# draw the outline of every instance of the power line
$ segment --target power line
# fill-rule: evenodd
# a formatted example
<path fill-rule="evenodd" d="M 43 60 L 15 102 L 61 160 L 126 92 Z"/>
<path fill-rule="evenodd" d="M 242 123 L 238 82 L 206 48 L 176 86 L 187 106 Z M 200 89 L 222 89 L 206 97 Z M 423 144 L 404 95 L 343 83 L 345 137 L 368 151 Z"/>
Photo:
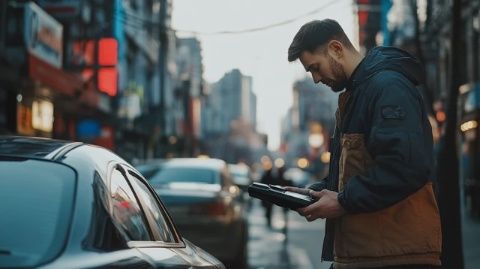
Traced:
<path fill-rule="evenodd" d="M 226 30 L 214 32 L 202 32 L 187 30 L 175 29 L 171 29 L 177 32 L 184 33 L 188 33 L 196 35 L 213 35 L 236 34 L 241 34 L 255 32 L 262 31 L 288 24 L 292 23 L 307 16 L 315 14 L 319 12 L 333 4 L 341 2 L 337 0 L 332 0 L 321 6 L 309 12 L 302 14 L 290 19 L 271 24 L 263 26 L 251 28 L 240 30 Z"/>
<path fill-rule="evenodd" d="M 167 27 L 166 30 L 175 32 L 180 33 L 187 33 L 195 35 L 221 35 L 242 34 L 262 31 L 281 26 L 292 23 L 307 16 L 315 14 L 332 5 L 336 3 L 342 2 L 337 0 L 332 0 L 321 6 L 311 11 L 283 21 L 258 27 L 251 28 L 240 30 L 226 30 L 214 32 L 202 32 L 190 30 L 175 29 L 171 27 Z M 157 21 L 141 17 L 137 15 L 127 11 L 123 11 L 123 15 L 124 15 L 121 19 L 122 23 L 138 30 L 144 30 L 144 27 L 152 27 L 159 26 L 159 23 Z"/>

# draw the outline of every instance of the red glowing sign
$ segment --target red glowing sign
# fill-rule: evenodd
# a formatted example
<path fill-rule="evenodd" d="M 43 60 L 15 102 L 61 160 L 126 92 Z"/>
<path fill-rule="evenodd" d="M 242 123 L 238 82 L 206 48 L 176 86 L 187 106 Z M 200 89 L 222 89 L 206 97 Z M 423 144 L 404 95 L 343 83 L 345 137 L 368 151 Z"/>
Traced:
<path fill-rule="evenodd" d="M 98 61 L 99 65 L 103 66 L 108 65 L 116 65 L 118 61 L 117 56 L 118 48 L 118 44 L 116 39 L 112 38 L 103 38 L 99 40 L 98 49 Z"/>
<path fill-rule="evenodd" d="M 100 91 L 105 93 L 111 96 L 115 96 L 117 93 L 117 68 L 113 67 L 109 67 L 107 68 L 100 68 L 98 72 L 98 87 Z"/>
<path fill-rule="evenodd" d="M 361 27 L 365 27 L 368 21 L 368 17 L 369 15 L 367 11 L 359 11 L 358 14 L 359 26 Z"/>

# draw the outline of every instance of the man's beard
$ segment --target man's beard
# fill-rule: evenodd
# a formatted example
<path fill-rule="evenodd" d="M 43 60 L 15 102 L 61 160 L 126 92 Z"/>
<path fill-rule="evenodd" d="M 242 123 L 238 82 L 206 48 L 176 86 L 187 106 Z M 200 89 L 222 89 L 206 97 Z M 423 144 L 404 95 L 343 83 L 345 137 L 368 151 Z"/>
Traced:
<path fill-rule="evenodd" d="M 343 90 L 346 86 L 348 80 L 344 71 L 341 65 L 334 60 L 331 56 L 328 56 L 329 65 L 330 65 L 334 79 L 326 79 L 321 82 L 325 84 L 328 86 L 335 92 L 339 92 Z"/>

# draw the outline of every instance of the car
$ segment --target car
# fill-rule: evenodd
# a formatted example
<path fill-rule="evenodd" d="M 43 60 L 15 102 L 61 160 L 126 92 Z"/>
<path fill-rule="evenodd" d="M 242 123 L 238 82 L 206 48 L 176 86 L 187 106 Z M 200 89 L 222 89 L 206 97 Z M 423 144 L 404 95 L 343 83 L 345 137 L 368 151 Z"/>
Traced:
<path fill-rule="evenodd" d="M 136 168 L 144 175 L 169 209 L 177 224 L 184 236 L 219 259 L 229 268 L 246 268 L 248 257 L 247 253 L 248 235 L 248 228 L 245 206 L 241 200 L 241 193 L 238 187 L 234 184 L 227 165 L 223 160 L 211 158 L 172 158 L 174 159 L 153 160 Z"/>
<path fill-rule="evenodd" d="M 5 268 L 158 268 L 183 268 L 224 269 L 224 265 L 216 258 L 182 237 L 167 210 L 151 187 L 137 170 L 117 155 L 103 148 L 78 142 L 72 142 L 38 138 L 0 136 L 0 200 L 0 267 Z"/>
<path fill-rule="evenodd" d="M 228 167 L 231 174 L 233 178 L 233 181 L 238 187 L 244 191 L 246 191 L 248 187 L 252 182 L 252 179 L 250 175 L 250 171 L 248 166 L 244 164 L 228 164 Z"/>

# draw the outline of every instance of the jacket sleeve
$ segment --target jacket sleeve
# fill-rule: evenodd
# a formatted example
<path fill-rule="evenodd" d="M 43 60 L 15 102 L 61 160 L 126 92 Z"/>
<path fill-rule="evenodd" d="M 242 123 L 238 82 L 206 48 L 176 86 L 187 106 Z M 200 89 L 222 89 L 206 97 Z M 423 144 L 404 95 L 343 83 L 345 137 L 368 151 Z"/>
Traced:
<path fill-rule="evenodd" d="M 386 73 L 372 90 L 372 97 L 366 113 L 370 120 L 371 128 L 366 140 L 367 150 L 375 161 L 374 165 L 368 169 L 365 176 L 360 175 L 349 178 L 342 191 L 338 196 L 338 201 L 348 213 L 363 213 L 377 211 L 388 207 L 404 199 L 425 185 L 432 173 L 432 165 L 433 159 L 431 129 L 425 114 L 420 94 L 413 84 L 398 74 L 390 74 Z"/>

